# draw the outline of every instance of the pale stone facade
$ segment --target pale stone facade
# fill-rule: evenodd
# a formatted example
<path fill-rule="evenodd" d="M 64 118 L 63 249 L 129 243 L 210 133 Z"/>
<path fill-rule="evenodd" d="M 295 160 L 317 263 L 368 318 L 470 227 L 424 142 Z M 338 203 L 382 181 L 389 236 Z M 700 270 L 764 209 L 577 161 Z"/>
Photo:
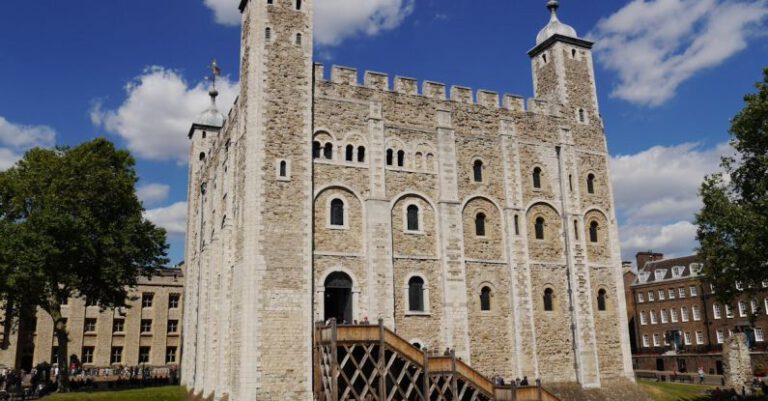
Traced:
<path fill-rule="evenodd" d="M 100 368 L 114 366 L 143 366 L 154 367 L 177 366 L 181 363 L 181 344 L 184 276 L 181 269 L 159 269 L 151 278 L 141 277 L 136 287 L 131 289 L 124 308 L 102 310 L 99 306 L 90 305 L 82 298 L 70 298 L 62 307 L 62 317 L 67 319 L 68 342 L 68 355 L 75 355 L 85 368 Z M 57 363 L 57 340 L 54 334 L 53 319 L 45 312 L 39 309 L 35 315 L 24 317 L 19 321 L 0 328 L 0 342 L 5 335 L 4 330 L 9 330 L 8 342 L 5 347 L 0 347 L 0 365 L 28 370 L 42 362 Z"/>
<path fill-rule="evenodd" d="M 182 378 L 195 397 L 235 400 L 312 400 L 312 323 L 332 317 L 346 320 L 381 319 L 400 336 L 431 349 L 456 348 L 457 355 L 484 374 L 578 382 L 587 387 L 599 387 L 604 381 L 632 376 L 619 245 L 606 142 L 595 87 L 590 42 L 560 33 L 553 9 L 554 32 L 530 51 L 536 96 L 526 103 L 521 97 L 404 78 L 366 71 L 361 83 L 355 68 L 312 66 L 312 0 L 242 0 L 241 94 L 226 118 L 211 109 L 191 128 L 185 332 Z"/>

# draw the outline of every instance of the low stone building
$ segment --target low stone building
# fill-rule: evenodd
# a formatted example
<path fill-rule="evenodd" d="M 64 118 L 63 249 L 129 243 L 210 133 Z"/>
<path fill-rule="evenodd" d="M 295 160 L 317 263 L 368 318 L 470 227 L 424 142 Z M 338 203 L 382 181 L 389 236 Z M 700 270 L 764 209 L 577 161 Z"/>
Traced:
<path fill-rule="evenodd" d="M 633 363 L 636 370 L 695 372 L 702 366 L 707 374 L 722 374 L 724 370 L 722 355 L 722 348 L 727 338 L 738 332 L 745 333 L 750 344 L 754 371 L 761 371 L 768 368 L 767 344 L 764 331 L 768 329 L 768 290 L 755 297 L 742 296 L 730 305 L 722 305 L 715 299 L 712 287 L 704 282 L 702 271 L 703 266 L 695 255 L 665 260 L 662 253 L 642 252 L 637 254 L 638 272 L 630 287 L 631 294 L 628 298 L 628 311 L 633 311 L 628 320 L 634 323 Z"/>
<path fill-rule="evenodd" d="M 183 295 L 183 271 L 177 268 L 160 269 L 149 278 L 141 277 L 137 287 L 129 292 L 128 307 L 104 310 L 80 298 L 70 298 L 62 307 L 62 316 L 66 318 L 69 337 L 68 354 L 76 357 L 84 367 L 136 366 L 143 365 L 150 367 L 177 365 L 181 362 L 181 342 Z M 57 341 L 53 332 L 53 321 L 47 313 L 39 310 L 34 316 L 25 317 L 14 323 L 5 320 L 2 313 L 0 318 L 5 324 L 0 327 L 0 342 L 5 341 L 0 347 L 0 364 L 10 368 L 20 368 L 27 371 L 41 362 L 57 363 Z"/>

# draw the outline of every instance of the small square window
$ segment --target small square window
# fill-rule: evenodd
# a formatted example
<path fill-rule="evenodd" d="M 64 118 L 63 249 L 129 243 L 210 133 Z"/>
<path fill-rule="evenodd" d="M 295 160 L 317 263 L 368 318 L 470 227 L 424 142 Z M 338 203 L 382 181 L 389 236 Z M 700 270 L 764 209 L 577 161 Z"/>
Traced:
<path fill-rule="evenodd" d="M 178 325 L 179 321 L 177 320 L 169 320 L 167 326 L 167 333 L 170 334 L 174 334 L 178 333 Z"/>
<path fill-rule="evenodd" d="M 113 320 L 113 333 L 123 333 L 124 331 L 125 319 L 119 318 L 117 318 Z"/>
<path fill-rule="evenodd" d="M 139 350 L 139 358 L 138 362 L 141 363 L 145 364 L 149 363 L 150 359 L 150 355 L 151 349 L 150 347 L 140 347 Z"/>
<path fill-rule="evenodd" d="M 123 347 L 112 347 L 110 357 L 110 362 L 113 364 L 117 364 L 122 363 L 122 361 Z"/>
<path fill-rule="evenodd" d="M 166 352 L 166 364 L 174 363 L 176 362 L 177 354 L 177 347 L 167 347 Z"/>
<path fill-rule="evenodd" d="M 145 308 L 151 308 L 153 304 L 153 302 L 154 294 L 150 293 L 143 293 L 142 296 L 142 307 Z"/>
<path fill-rule="evenodd" d="M 180 298 L 181 298 L 180 294 L 179 294 L 174 293 L 169 295 L 169 308 L 174 309 L 175 309 L 179 308 L 180 304 Z"/>
<path fill-rule="evenodd" d="M 98 319 L 92 318 L 86 318 L 84 324 L 84 332 L 87 333 L 92 333 L 96 332 L 97 320 Z"/>
<path fill-rule="evenodd" d="M 94 351 L 94 347 L 90 346 L 82 348 L 81 361 L 84 364 L 91 364 L 93 363 Z"/>
<path fill-rule="evenodd" d="M 141 334 L 150 334 L 152 331 L 152 320 L 150 319 L 142 319 L 140 329 L 141 327 Z"/>

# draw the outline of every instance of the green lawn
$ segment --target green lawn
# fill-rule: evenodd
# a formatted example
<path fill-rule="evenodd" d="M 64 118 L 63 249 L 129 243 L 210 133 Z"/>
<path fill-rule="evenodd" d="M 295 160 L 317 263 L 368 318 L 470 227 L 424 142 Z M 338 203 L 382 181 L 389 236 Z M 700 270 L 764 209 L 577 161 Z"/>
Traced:
<path fill-rule="evenodd" d="M 704 401 L 708 399 L 705 391 L 712 389 L 712 387 L 696 385 L 659 382 L 638 381 L 638 384 L 656 401 Z"/>
<path fill-rule="evenodd" d="M 83 392 L 60 394 L 55 394 L 49 397 L 43 398 L 47 401 L 184 401 L 186 397 L 186 392 L 180 387 L 174 386 L 172 387 L 164 387 L 136 390 L 128 390 L 105 392 Z"/>

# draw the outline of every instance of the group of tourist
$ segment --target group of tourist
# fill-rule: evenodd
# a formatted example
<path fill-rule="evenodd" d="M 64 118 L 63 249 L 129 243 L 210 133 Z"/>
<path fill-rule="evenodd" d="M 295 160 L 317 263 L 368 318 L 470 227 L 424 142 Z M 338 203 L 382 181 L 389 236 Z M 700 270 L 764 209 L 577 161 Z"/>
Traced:
<path fill-rule="evenodd" d="M 502 387 L 508 385 L 505 381 L 503 377 L 499 375 L 494 375 L 491 380 L 494 385 L 498 387 Z M 524 379 L 516 378 L 514 382 L 515 387 L 525 387 L 530 386 L 529 380 L 526 375 L 522 378 Z"/>

